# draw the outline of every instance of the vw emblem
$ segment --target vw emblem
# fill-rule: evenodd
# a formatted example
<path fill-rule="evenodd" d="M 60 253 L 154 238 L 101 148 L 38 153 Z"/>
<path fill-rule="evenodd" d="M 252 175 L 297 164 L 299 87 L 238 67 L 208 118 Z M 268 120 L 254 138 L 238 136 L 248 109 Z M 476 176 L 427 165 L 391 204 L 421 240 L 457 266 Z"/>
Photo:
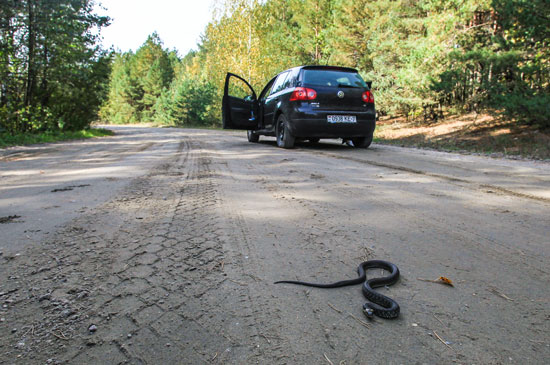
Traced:
<path fill-rule="evenodd" d="M 344 98 L 344 94 L 345 95 L 343 91 L 338 91 L 337 96 L 340 98 Z"/>

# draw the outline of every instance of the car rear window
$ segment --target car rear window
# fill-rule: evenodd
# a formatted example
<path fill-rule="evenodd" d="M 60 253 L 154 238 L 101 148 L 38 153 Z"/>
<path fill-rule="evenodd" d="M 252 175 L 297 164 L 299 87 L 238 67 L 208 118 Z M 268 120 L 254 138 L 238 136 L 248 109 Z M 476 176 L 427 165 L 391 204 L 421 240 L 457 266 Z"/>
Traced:
<path fill-rule="evenodd" d="M 303 72 L 303 84 L 310 86 L 324 86 L 365 88 L 367 87 L 365 82 L 358 73 L 346 71 L 328 70 L 315 70 L 305 69 Z"/>

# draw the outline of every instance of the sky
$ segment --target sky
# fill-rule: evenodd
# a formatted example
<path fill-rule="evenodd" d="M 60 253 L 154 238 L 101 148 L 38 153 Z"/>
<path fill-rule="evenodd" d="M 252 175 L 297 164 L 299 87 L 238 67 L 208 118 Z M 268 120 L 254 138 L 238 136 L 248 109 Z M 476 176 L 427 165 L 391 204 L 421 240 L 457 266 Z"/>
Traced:
<path fill-rule="evenodd" d="M 95 0 L 108 10 L 101 9 L 96 5 L 96 14 L 107 15 L 112 18 L 111 25 L 102 29 L 101 33 L 104 47 L 108 48 L 112 46 L 116 49 L 125 52 L 131 50 L 136 51 L 145 41 L 149 35 L 156 31 L 164 43 L 165 48 L 177 50 L 180 56 L 184 56 L 191 49 L 197 49 L 197 44 L 200 40 L 200 36 L 204 31 L 206 26 L 212 19 L 212 12 L 215 0 Z"/>

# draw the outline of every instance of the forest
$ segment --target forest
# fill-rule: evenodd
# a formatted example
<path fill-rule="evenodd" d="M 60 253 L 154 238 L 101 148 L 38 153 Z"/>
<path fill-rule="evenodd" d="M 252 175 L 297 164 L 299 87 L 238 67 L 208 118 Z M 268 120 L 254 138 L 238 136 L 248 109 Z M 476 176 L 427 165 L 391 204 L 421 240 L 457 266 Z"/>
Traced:
<path fill-rule="evenodd" d="M 112 55 L 100 47 L 98 29 L 108 25 L 109 18 L 94 15 L 91 1 L 83 0 L 0 0 L 0 132 L 8 132 L 12 134 L 65 129 L 74 130 L 85 128 L 98 117 L 99 107 L 104 100 L 107 91 Z"/>
<path fill-rule="evenodd" d="M 165 48 L 158 34 L 152 33 L 135 52 L 116 52 L 99 47 L 100 29 L 109 25 L 109 18 L 94 15 L 91 0 L 1 0 L 0 7 L 0 130 L 14 133 L 61 129 L 68 130 L 83 128 L 97 120 L 109 123 L 154 123 L 181 126 L 220 126 L 221 102 L 225 74 L 229 71 L 244 76 L 258 92 L 270 78 L 286 68 L 306 64 L 328 64 L 355 67 L 366 80 L 372 81 L 379 115 L 402 116 L 427 120 L 440 118 L 443 112 L 457 114 L 475 111 L 493 113 L 542 129 L 550 127 L 550 0 L 355 0 L 219 0 L 195 50 L 183 55 Z"/>

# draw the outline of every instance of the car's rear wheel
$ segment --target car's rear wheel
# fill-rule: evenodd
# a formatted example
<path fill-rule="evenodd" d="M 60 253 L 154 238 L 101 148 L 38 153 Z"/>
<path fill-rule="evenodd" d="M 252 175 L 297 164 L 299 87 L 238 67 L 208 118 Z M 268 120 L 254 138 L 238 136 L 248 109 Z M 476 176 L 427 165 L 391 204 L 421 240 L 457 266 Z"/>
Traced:
<path fill-rule="evenodd" d="M 285 116 L 282 113 L 277 120 L 277 129 L 276 133 L 277 137 L 277 145 L 282 148 L 289 149 L 294 147 L 295 138 L 290 132 L 288 126 L 288 122 Z"/>
<path fill-rule="evenodd" d="M 369 136 L 353 138 L 352 139 L 352 140 L 354 147 L 359 148 L 368 148 L 371 144 L 373 139 L 373 135 L 371 135 Z"/>
<path fill-rule="evenodd" d="M 259 137 L 261 137 L 256 132 L 249 130 L 247 130 L 247 137 L 249 142 L 255 143 L 259 141 Z"/>

